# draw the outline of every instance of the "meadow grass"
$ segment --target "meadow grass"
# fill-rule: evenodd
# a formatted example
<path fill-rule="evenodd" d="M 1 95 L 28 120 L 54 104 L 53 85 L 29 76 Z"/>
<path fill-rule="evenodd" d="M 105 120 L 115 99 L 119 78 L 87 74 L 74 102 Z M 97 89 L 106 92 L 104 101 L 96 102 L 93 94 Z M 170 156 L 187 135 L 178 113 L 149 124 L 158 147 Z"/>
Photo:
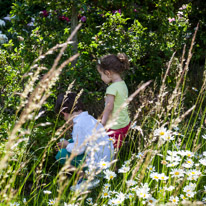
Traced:
<path fill-rule="evenodd" d="M 50 90 L 57 80 L 63 67 L 77 57 L 76 55 L 58 66 L 59 61 L 64 50 L 72 38 L 72 35 L 65 44 L 56 47 L 38 58 L 32 68 L 36 70 L 21 96 L 21 102 L 7 140 L 1 144 L 0 173 L 0 205 L 36 205 L 40 206 L 47 205 L 99 205 L 129 205 L 133 206 L 150 205 L 203 205 L 206 201 L 206 181 L 205 177 L 206 155 L 206 138 L 205 115 L 206 111 L 205 102 L 205 73 L 202 81 L 203 83 L 195 98 L 194 105 L 186 109 L 184 103 L 187 90 L 186 80 L 197 28 L 186 60 L 185 62 L 185 48 L 176 70 L 176 85 L 173 90 L 169 89 L 166 84 L 167 76 L 172 64 L 175 54 L 172 56 L 158 92 L 153 92 L 148 99 L 147 92 L 155 84 L 150 81 L 139 86 L 138 90 L 130 96 L 123 107 L 129 104 L 137 95 L 141 95 L 145 101 L 133 109 L 131 127 L 123 145 L 116 155 L 116 159 L 110 167 L 105 167 L 106 163 L 102 162 L 102 169 L 98 171 L 100 183 L 95 189 L 87 190 L 86 185 L 97 176 L 97 171 L 89 171 L 87 175 L 87 181 L 81 190 L 71 191 L 70 187 L 78 181 L 78 171 L 72 171 L 69 165 L 74 153 L 64 166 L 60 166 L 52 157 L 54 144 L 65 135 L 70 128 L 70 120 L 58 128 L 59 116 L 54 122 L 50 139 L 46 145 L 36 151 L 32 150 L 31 137 L 37 127 L 50 127 L 50 123 L 35 124 L 40 109 L 50 94 Z M 44 58 L 58 47 L 62 47 L 60 53 L 51 69 L 39 81 L 39 74 L 42 68 L 37 64 L 39 59 Z M 74 81 L 68 88 L 67 92 L 71 91 Z M 34 86 L 37 80 L 38 84 Z"/>

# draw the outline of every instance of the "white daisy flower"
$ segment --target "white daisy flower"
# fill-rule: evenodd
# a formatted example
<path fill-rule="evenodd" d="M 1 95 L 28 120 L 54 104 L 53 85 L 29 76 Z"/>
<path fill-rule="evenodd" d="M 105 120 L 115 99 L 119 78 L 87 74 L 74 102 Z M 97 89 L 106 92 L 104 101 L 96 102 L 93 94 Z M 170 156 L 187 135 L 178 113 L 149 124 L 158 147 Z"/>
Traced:
<path fill-rule="evenodd" d="M 166 160 L 172 162 L 177 162 L 181 161 L 181 159 L 178 155 L 174 154 L 173 154 L 169 156 L 166 156 Z"/>
<path fill-rule="evenodd" d="M 156 172 L 154 172 L 150 174 L 150 177 L 154 180 L 158 181 L 160 178 L 159 179 L 159 174 Z"/>
<path fill-rule="evenodd" d="M 191 168 L 192 167 L 194 163 L 192 159 L 188 159 L 185 161 L 186 162 L 181 165 L 186 168 Z"/>
<path fill-rule="evenodd" d="M 178 162 L 173 162 L 166 165 L 168 167 L 174 167 L 178 165 L 180 163 Z"/>
<path fill-rule="evenodd" d="M 103 190 L 102 195 L 101 194 L 102 198 L 109 198 L 111 194 L 111 192 L 107 190 Z"/>
<path fill-rule="evenodd" d="M 10 203 L 10 206 L 17 206 L 21 205 L 17 202 L 13 202 L 15 203 Z"/>
<path fill-rule="evenodd" d="M 154 172 L 155 171 L 155 167 L 151 165 L 146 168 L 151 172 Z"/>
<path fill-rule="evenodd" d="M 203 158 L 198 161 L 203 165 L 206 166 L 206 158 Z"/>
<path fill-rule="evenodd" d="M 136 156 L 136 158 L 141 159 L 139 158 L 143 157 L 144 154 L 141 152 L 139 152 Z"/>
<path fill-rule="evenodd" d="M 46 194 L 51 194 L 52 192 L 48 190 L 44 190 L 43 193 Z"/>
<path fill-rule="evenodd" d="M 156 204 L 157 200 L 150 195 L 150 196 L 147 200 L 149 206 L 154 206 Z"/>
<path fill-rule="evenodd" d="M 191 191 L 189 192 L 187 192 L 186 195 L 188 198 L 193 198 L 196 193 L 197 192 Z"/>
<path fill-rule="evenodd" d="M 197 181 L 199 177 L 200 176 L 190 175 L 192 176 L 188 176 L 187 180 L 192 181 L 192 180 Z"/>
<path fill-rule="evenodd" d="M 186 200 L 188 198 L 182 194 L 181 193 L 180 197 L 182 200 Z"/>
<path fill-rule="evenodd" d="M 160 128 L 159 128 L 155 130 L 154 131 L 154 136 L 164 137 L 167 132 L 167 129 L 163 127 L 162 127 Z"/>
<path fill-rule="evenodd" d="M 162 173 L 160 174 L 159 175 L 159 179 L 162 180 L 166 180 L 170 178 L 163 173 Z"/>
<path fill-rule="evenodd" d="M 118 193 L 117 193 L 116 197 L 119 201 L 120 199 L 120 202 L 123 202 L 125 200 L 126 196 L 124 193 L 120 192 Z"/>
<path fill-rule="evenodd" d="M 199 170 L 191 169 L 193 170 L 189 170 L 185 173 L 189 176 L 200 176 L 202 174 Z"/>
<path fill-rule="evenodd" d="M 185 174 L 184 170 L 180 169 L 172 169 L 170 173 L 172 176 L 173 177 L 184 177 L 184 172 Z"/>
<path fill-rule="evenodd" d="M 168 186 L 170 187 L 165 187 L 166 192 L 167 191 L 171 191 L 175 189 L 175 187 L 173 186 Z"/>
<path fill-rule="evenodd" d="M 127 173 L 130 169 L 131 168 L 124 165 L 118 170 L 118 173 Z"/>
<path fill-rule="evenodd" d="M 191 182 L 188 186 L 187 184 L 183 189 L 184 192 L 187 193 L 193 192 L 194 188 L 195 190 L 196 184 L 191 184 Z"/>
<path fill-rule="evenodd" d="M 130 199 L 134 197 L 134 194 L 132 193 L 128 193 L 126 196 L 126 198 Z"/>
<path fill-rule="evenodd" d="M 137 185 L 137 182 L 133 180 L 129 180 L 127 181 L 126 182 L 127 186 L 130 187 L 135 185 L 136 183 Z"/>
<path fill-rule="evenodd" d="M 206 139 L 206 134 L 205 134 L 201 136 L 203 137 L 201 138 Z"/>
<path fill-rule="evenodd" d="M 108 180 L 110 180 L 114 179 L 117 175 L 116 176 L 115 172 L 112 171 L 108 169 L 105 171 L 103 171 L 105 175 L 105 178 Z"/>
<path fill-rule="evenodd" d="M 50 199 L 48 203 L 48 205 L 54 205 L 55 203 L 55 199 Z"/>
<path fill-rule="evenodd" d="M 104 184 L 104 189 L 107 190 L 108 190 L 111 185 L 109 184 Z"/>
<path fill-rule="evenodd" d="M 93 205 L 93 199 L 91 198 L 87 198 L 86 201 L 87 204 L 92 205 Z"/>
<path fill-rule="evenodd" d="M 194 156 L 194 153 L 190 151 L 186 150 L 188 151 L 185 151 L 185 156 L 189 157 L 190 158 Z"/>
<path fill-rule="evenodd" d="M 162 137 L 163 140 L 168 141 L 174 140 L 174 136 L 173 136 L 171 131 L 167 131 L 165 135 L 163 136 Z"/>
<path fill-rule="evenodd" d="M 64 201 L 64 206 L 79 206 L 76 204 L 69 204 L 65 202 Z"/>
<path fill-rule="evenodd" d="M 136 187 L 132 187 L 131 186 L 130 191 L 134 192 L 138 189 L 137 185 Z"/>
<path fill-rule="evenodd" d="M 144 198 L 145 199 L 149 198 L 150 194 L 149 194 L 147 189 L 145 188 L 138 188 L 136 191 L 137 196 L 140 198 Z"/>
<path fill-rule="evenodd" d="M 106 169 L 110 167 L 110 162 L 104 161 L 100 161 L 99 163 L 99 167 L 102 169 Z"/>
<path fill-rule="evenodd" d="M 177 197 L 171 196 L 170 196 L 169 200 L 174 204 L 178 204 L 179 200 L 180 199 L 176 196 Z"/>

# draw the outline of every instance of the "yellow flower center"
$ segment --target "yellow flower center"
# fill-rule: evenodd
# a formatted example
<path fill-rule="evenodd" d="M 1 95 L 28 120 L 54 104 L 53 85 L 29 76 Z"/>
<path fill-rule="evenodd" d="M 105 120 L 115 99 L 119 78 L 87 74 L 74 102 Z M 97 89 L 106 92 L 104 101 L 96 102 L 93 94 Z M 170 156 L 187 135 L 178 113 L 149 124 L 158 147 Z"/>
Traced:
<path fill-rule="evenodd" d="M 158 179 L 158 176 L 154 176 L 155 179 Z"/>
<path fill-rule="evenodd" d="M 103 162 L 102 166 L 106 166 L 105 162 L 104 164 Z"/>
<path fill-rule="evenodd" d="M 104 196 L 107 196 L 108 194 L 109 193 L 104 193 Z"/>
<path fill-rule="evenodd" d="M 189 157 L 192 155 L 190 154 L 186 155 Z"/>
<path fill-rule="evenodd" d="M 196 172 L 192 172 L 193 176 L 195 173 Z"/>
<path fill-rule="evenodd" d="M 110 178 L 111 179 L 114 177 L 111 175 Z"/>
<path fill-rule="evenodd" d="M 164 135 L 165 133 L 164 132 L 160 132 L 160 135 Z"/>
<path fill-rule="evenodd" d="M 179 175 L 179 172 L 175 172 L 175 175 Z"/>
<path fill-rule="evenodd" d="M 153 203 L 153 200 L 149 200 L 150 203 Z"/>
<path fill-rule="evenodd" d="M 188 160 L 187 163 L 191 164 L 191 161 Z"/>
<path fill-rule="evenodd" d="M 176 202 L 176 199 L 173 199 L 173 202 Z"/>

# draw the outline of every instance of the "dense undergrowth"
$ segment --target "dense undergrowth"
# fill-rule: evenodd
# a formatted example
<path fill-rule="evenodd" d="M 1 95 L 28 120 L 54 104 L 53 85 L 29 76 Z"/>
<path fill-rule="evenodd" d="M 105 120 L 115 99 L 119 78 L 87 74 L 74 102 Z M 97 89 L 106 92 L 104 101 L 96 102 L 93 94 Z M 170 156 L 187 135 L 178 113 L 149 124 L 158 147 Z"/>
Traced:
<path fill-rule="evenodd" d="M 132 125 L 124 144 L 118 153 L 113 164 L 108 167 L 108 163 L 100 162 L 102 169 L 99 176 L 100 182 L 99 186 L 93 190 L 87 192 L 86 186 L 74 193 L 70 188 L 78 179 L 76 172 L 69 171 L 67 164 L 62 168 L 54 159 L 55 152 L 53 148 L 56 142 L 62 137 L 69 138 L 70 131 L 66 129 L 68 125 L 64 124 L 59 118 L 51 118 L 43 109 L 47 98 L 51 95 L 50 91 L 58 79 L 64 66 L 77 57 L 77 55 L 70 58 L 58 66 L 58 62 L 72 37 L 70 36 L 65 44 L 59 46 L 61 50 L 52 67 L 43 77 L 38 75 L 43 68 L 36 59 L 31 67 L 33 72 L 20 95 L 21 99 L 15 114 L 11 114 L 11 120 L 3 123 L 4 127 L 3 131 L 7 137 L 1 140 L 1 158 L 0 162 L 1 174 L 0 195 L 1 205 L 129 205 L 158 205 L 173 204 L 186 205 L 203 204 L 205 200 L 205 167 L 206 163 L 205 142 L 206 137 L 205 114 L 206 110 L 204 105 L 206 80 L 204 73 L 203 84 L 195 97 L 195 103 L 189 108 L 185 108 L 184 101 L 187 94 L 187 76 L 195 34 L 186 59 L 184 52 L 176 69 L 176 83 L 174 89 L 166 87 L 166 79 L 174 58 L 173 54 L 161 82 L 160 88 L 155 88 L 155 82 L 150 81 L 139 85 L 137 90 L 130 97 L 127 103 L 131 104 L 138 95 L 142 103 L 137 105 L 133 104 Z M 97 174 L 92 171 L 89 171 L 87 185 Z M 54 47 L 38 58 L 47 58 L 48 54 L 58 48 Z M 75 85 L 75 81 L 66 89 L 70 92 Z M 4 119 L 4 109 L 0 117 Z"/>

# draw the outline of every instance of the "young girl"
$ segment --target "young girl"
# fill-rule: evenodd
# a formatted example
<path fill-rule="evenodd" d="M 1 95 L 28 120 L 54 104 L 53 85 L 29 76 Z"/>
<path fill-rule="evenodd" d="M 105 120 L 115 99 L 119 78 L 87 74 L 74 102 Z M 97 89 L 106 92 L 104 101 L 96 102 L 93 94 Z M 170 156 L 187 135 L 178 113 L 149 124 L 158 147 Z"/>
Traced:
<path fill-rule="evenodd" d="M 115 120 L 115 122 L 108 131 L 110 137 L 114 138 L 114 148 L 120 148 L 128 130 L 130 125 L 130 118 L 128 112 L 128 108 L 126 107 L 120 109 L 121 106 L 125 101 L 128 97 L 128 90 L 126 85 L 121 76 L 121 75 L 125 70 L 129 69 L 129 64 L 127 56 L 122 53 L 117 55 L 112 54 L 104 56 L 98 60 L 97 69 L 101 76 L 102 81 L 107 84 L 111 84 L 106 88 L 105 107 L 103 113 L 102 120 L 101 118 L 101 123 L 105 126 L 109 119 L 110 118 Z"/>

